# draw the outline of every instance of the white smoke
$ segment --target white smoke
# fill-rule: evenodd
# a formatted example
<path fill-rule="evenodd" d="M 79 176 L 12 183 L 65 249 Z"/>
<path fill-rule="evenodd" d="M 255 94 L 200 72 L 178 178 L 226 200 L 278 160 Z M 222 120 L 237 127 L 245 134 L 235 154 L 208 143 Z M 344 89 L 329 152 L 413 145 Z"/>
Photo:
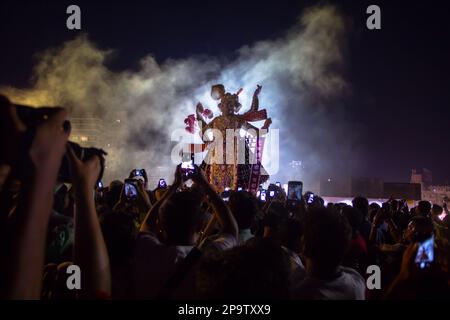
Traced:
<path fill-rule="evenodd" d="M 60 105 L 69 108 L 71 117 L 94 117 L 102 119 L 103 127 L 96 128 L 108 137 L 107 145 L 108 181 L 113 178 L 122 179 L 135 167 L 143 167 L 150 171 L 158 166 L 167 166 L 172 145 L 170 139 L 172 131 L 184 127 L 183 119 L 194 111 L 198 100 L 218 114 L 216 103 L 209 96 L 211 84 L 223 83 L 229 92 L 236 92 L 240 87 L 245 88 L 240 98 L 244 110 L 250 105 L 253 91 L 258 83 L 263 86 L 260 101 L 261 108 L 266 108 L 273 121 L 272 128 L 280 129 L 282 170 L 286 162 L 300 159 L 314 167 L 323 159 L 315 149 L 316 142 L 326 137 L 323 126 L 332 131 L 332 120 L 326 118 L 327 108 L 324 103 L 340 95 L 347 86 L 339 70 L 344 61 L 343 53 L 346 28 L 344 18 L 333 5 L 309 7 L 299 18 L 297 23 L 281 38 L 261 41 L 239 48 L 236 60 L 224 62 L 216 57 L 188 57 L 178 60 L 169 59 L 159 64 L 151 54 L 143 58 L 138 71 L 112 72 L 106 65 L 113 51 L 100 49 L 84 35 L 65 43 L 60 47 L 46 50 L 37 56 L 38 60 L 33 72 L 32 87 L 28 89 L 5 87 L 0 90 L 14 101 L 36 105 Z"/>

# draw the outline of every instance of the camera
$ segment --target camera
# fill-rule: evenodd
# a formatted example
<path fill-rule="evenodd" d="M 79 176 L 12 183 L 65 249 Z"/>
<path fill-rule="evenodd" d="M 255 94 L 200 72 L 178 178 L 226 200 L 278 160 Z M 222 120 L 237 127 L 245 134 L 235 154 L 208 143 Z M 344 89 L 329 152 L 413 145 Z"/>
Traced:
<path fill-rule="evenodd" d="M 44 122 L 55 112 L 55 108 L 47 107 L 34 108 L 29 106 L 23 105 L 15 104 L 16 111 L 19 118 L 27 126 L 26 139 L 26 148 L 29 148 L 33 140 L 37 126 Z M 94 156 L 98 156 L 100 159 L 101 169 L 97 181 L 101 180 L 103 176 L 105 165 L 105 161 L 104 156 L 108 154 L 104 150 L 92 147 L 85 148 L 74 142 L 68 141 L 69 144 L 77 158 L 84 161 Z M 69 170 L 69 159 L 67 154 L 64 154 L 58 174 L 58 182 L 72 183 Z M 71 127 L 70 121 L 66 120 L 63 124 L 63 130 L 70 133 Z M 27 164 L 19 163 L 20 169 L 26 168 Z M 22 159 L 26 159 L 26 157 L 22 157 Z"/>

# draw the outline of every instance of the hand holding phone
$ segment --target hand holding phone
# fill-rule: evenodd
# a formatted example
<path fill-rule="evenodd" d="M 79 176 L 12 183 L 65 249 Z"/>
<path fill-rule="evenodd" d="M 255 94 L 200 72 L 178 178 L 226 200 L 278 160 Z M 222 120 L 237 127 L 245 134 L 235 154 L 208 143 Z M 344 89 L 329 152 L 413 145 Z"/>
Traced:
<path fill-rule="evenodd" d="M 300 201 L 302 197 L 303 183 L 300 181 L 289 181 L 288 184 L 288 201 L 297 202 L 295 201 Z"/>
<path fill-rule="evenodd" d="M 434 260 L 434 235 L 432 235 L 432 236 L 420 242 L 418 248 L 415 260 L 416 265 L 421 269 L 425 269 L 425 268 L 429 267 Z"/>
<path fill-rule="evenodd" d="M 260 192 L 260 200 L 264 202 L 266 201 L 266 190 L 262 189 Z"/>
<path fill-rule="evenodd" d="M 136 180 L 132 179 L 125 179 L 124 186 L 124 193 L 127 200 L 135 200 L 137 197 L 138 193 Z"/>
<path fill-rule="evenodd" d="M 182 157 L 181 170 L 183 174 L 183 178 L 184 180 L 188 180 L 193 175 L 196 173 L 196 167 L 194 163 L 194 154 L 187 153 L 187 154 L 184 153 Z"/>
<path fill-rule="evenodd" d="M 160 178 L 162 179 L 159 179 L 158 185 L 158 189 L 165 189 L 167 188 L 167 184 L 165 180 L 166 179 Z"/>

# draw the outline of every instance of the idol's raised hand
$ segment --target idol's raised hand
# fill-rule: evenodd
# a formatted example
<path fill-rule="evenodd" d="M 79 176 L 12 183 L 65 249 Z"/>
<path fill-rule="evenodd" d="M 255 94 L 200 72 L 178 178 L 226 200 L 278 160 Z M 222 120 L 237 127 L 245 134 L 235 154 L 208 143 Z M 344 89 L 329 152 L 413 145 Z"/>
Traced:
<path fill-rule="evenodd" d="M 258 96 L 260 93 L 262 89 L 262 86 L 261 85 L 257 85 L 257 88 L 254 93 L 254 96 Z"/>

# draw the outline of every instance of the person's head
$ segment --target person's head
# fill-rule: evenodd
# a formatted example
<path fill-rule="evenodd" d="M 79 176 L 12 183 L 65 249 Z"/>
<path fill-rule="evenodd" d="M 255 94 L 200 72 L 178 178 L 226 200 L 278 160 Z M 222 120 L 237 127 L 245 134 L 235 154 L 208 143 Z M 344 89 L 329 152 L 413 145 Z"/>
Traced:
<path fill-rule="evenodd" d="M 399 210 L 399 201 L 398 201 L 394 199 L 393 199 L 390 201 L 391 209 L 394 213 L 395 212 L 398 210 Z"/>
<path fill-rule="evenodd" d="M 116 205 L 119 200 L 123 187 L 123 182 L 118 180 L 113 180 L 110 184 L 107 192 L 105 196 L 106 196 L 106 201 L 109 207 L 112 208 Z"/>
<path fill-rule="evenodd" d="M 245 229 L 249 229 L 251 226 L 254 218 L 259 211 L 256 198 L 250 193 L 246 191 L 240 191 L 238 192 L 233 192 L 230 196 L 229 203 L 229 207 L 235 218 L 237 222 L 238 226 L 240 230 Z"/>
<path fill-rule="evenodd" d="M 279 224 L 277 232 L 277 237 L 279 238 L 281 245 L 293 251 L 298 253 L 300 250 L 300 246 L 302 231 L 301 222 L 296 219 L 291 218 L 289 219 L 285 219 Z"/>
<path fill-rule="evenodd" d="M 147 190 L 148 179 L 147 174 L 145 169 L 133 169 L 130 173 L 128 178 L 131 179 L 137 180 L 143 187 L 144 190 Z"/>
<path fill-rule="evenodd" d="M 290 276 L 289 259 L 285 251 L 278 245 L 267 239 L 254 238 L 243 246 L 236 247 L 230 250 L 221 252 L 215 255 L 205 256 L 200 266 L 198 275 L 197 288 L 201 298 L 216 299 L 289 299 L 289 280 Z"/>
<path fill-rule="evenodd" d="M 312 272 L 321 275 L 327 275 L 334 272 L 336 268 L 340 265 L 350 245 L 351 233 L 351 228 L 345 216 L 334 208 L 314 208 L 309 211 L 305 217 L 302 225 L 303 227 L 302 243 L 301 247 L 303 255 L 307 258 L 307 267 L 313 268 Z"/>
<path fill-rule="evenodd" d="M 353 207 L 360 211 L 363 217 L 363 219 L 367 219 L 369 211 L 369 204 L 367 198 L 360 196 L 356 196 L 352 201 L 352 203 Z"/>
<path fill-rule="evenodd" d="M 408 225 L 407 229 L 405 231 L 404 236 L 404 240 L 409 243 L 418 241 L 422 241 L 426 239 L 432 235 L 434 231 L 432 220 L 428 217 L 420 216 L 416 216 L 411 219 Z"/>
<path fill-rule="evenodd" d="M 162 204 L 159 210 L 159 223 L 164 240 L 166 244 L 177 245 L 191 245 L 195 240 L 194 238 L 196 233 L 201 226 L 202 218 L 202 212 L 201 208 L 202 200 L 199 194 L 191 191 L 182 191 L 174 194 Z"/>
<path fill-rule="evenodd" d="M 429 201 L 425 201 L 423 200 L 419 202 L 417 207 L 416 208 L 415 213 L 416 215 L 420 215 L 425 217 L 429 215 L 431 210 L 431 204 Z"/>
<path fill-rule="evenodd" d="M 104 239 L 112 266 L 129 262 L 132 253 L 132 249 L 137 230 L 133 217 L 126 212 L 117 211 L 113 212 L 112 211 L 102 216 L 101 226 Z"/>
<path fill-rule="evenodd" d="M 286 220 L 290 218 L 291 214 L 287 208 L 282 203 L 278 202 L 272 202 L 269 207 L 267 212 L 264 218 L 264 236 L 278 241 L 280 240 L 278 235 L 281 224 Z"/>
<path fill-rule="evenodd" d="M 369 206 L 369 221 L 372 222 L 379 209 L 381 208 L 380 205 L 374 202 L 372 202 Z"/>
<path fill-rule="evenodd" d="M 433 216 L 438 216 L 442 214 L 443 212 L 443 207 L 439 205 L 435 204 L 432 206 L 432 210 L 431 212 Z"/>
<path fill-rule="evenodd" d="M 357 209 L 353 207 L 349 206 L 345 206 L 342 210 L 342 212 L 347 219 L 350 224 L 352 228 L 352 234 L 355 236 L 360 228 L 363 221 L 363 214 Z"/>
<path fill-rule="evenodd" d="M 216 84 L 211 87 L 211 97 L 215 100 L 220 100 L 223 96 L 225 94 L 225 90 L 224 85 L 220 84 Z"/>

